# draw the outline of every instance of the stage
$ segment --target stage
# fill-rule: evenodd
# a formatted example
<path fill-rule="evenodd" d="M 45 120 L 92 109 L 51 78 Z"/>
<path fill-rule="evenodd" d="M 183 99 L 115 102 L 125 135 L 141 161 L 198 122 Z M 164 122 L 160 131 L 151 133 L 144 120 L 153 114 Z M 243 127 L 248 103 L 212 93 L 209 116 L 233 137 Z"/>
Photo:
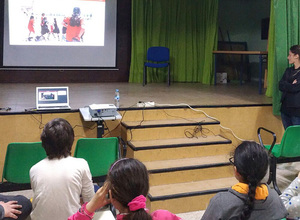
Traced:
<path fill-rule="evenodd" d="M 123 116 L 121 120 L 107 121 L 106 125 L 105 137 L 113 136 L 120 137 L 126 142 L 131 139 L 131 135 L 140 132 L 134 128 L 127 138 L 121 122 L 135 122 L 140 125 L 148 120 L 179 119 L 203 117 L 200 110 L 219 120 L 222 134 L 231 136 L 235 147 L 233 134 L 244 140 L 257 140 L 257 128 L 262 126 L 270 129 L 276 133 L 279 142 L 284 131 L 280 117 L 272 115 L 272 99 L 258 93 L 258 83 L 249 84 L 231 84 L 211 86 L 194 83 L 174 83 L 169 87 L 165 84 L 150 83 L 144 87 L 140 84 L 128 83 L 91 83 L 43 84 L 32 84 L 2 83 L 0 89 L 0 108 L 11 108 L 10 111 L 1 110 L 0 115 L 0 177 L 4 164 L 7 145 L 12 142 L 30 142 L 39 141 L 43 127 L 46 123 L 54 118 L 61 117 L 69 121 L 74 129 L 75 139 L 72 151 L 73 153 L 78 139 L 84 137 L 92 138 L 97 136 L 96 123 L 84 121 L 78 109 L 94 103 L 99 104 L 107 104 L 114 103 L 114 93 L 116 88 L 120 90 L 120 114 Z M 71 111 L 46 113 L 26 110 L 35 108 L 35 88 L 41 86 L 69 86 Z M 153 108 L 145 108 L 137 107 L 138 101 L 153 101 L 157 105 Z M 166 133 L 173 135 L 169 128 L 158 132 L 162 136 Z M 279 184 L 288 184 L 291 178 L 287 178 L 283 177 Z M 155 132 L 146 133 L 147 138 L 155 138 Z M 189 105 L 196 109 L 189 109 L 186 105 Z"/>
<path fill-rule="evenodd" d="M 2 111 L 6 113 L 10 112 L 21 113 L 28 109 L 35 109 L 35 88 L 39 86 L 69 86 L 70 100 L 70 105 L 73 111 L 94 103 L 97 104 L 109 104 L 114 103 L 114 95 L 115 89 L 119 89 L 120 93 L 120 109 L 128 109 L 137 107 L 137 102 L 141 101 L 146 102 L 151 101 L 155 102 L 157 106 L 176 106 L 183 103 L 196 107 L 232 106 L 257 105 L 272 105 L 272 99 L 263 95 L 258 94 L 258 83 L 249 83 L 241 85 L 237 84 L 211 85 L 204 85 L 197 83 L 174 83 L 169 87 L 163 83 L 150 83 L 143 87 L 142 84 L 132 83 L 71 83 L 59 84 L 55 83 L 51 84 L 36 84 L 6 83 L 2 83 L 0 89 L 0 108 L 12 108 L 8 112 Z"/>

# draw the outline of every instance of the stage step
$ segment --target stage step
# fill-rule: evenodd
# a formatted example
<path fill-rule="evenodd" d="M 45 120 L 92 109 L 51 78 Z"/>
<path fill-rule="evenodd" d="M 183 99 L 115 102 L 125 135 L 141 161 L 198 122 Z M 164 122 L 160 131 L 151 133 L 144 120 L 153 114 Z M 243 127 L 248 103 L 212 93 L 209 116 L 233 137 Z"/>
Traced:
<path fill-rule="evenodd" d="M 188 182 L 219 178 L 232 177 L 233 175 L 233 169 L 228 160 L 230 156 L 226 155 L 219 155 L 215 156 L 190 158 L 171 160 L 144 162 L 149 172 L 151 186 L 168 184 L 175 183 Z"/>
<path fill-rule="evenodd" d="M 131 157 L 136 158 L 142 161 L 152 161 L 174 159 L 189 158 L 194 157 L 198 157 L 229 154 L 233 149 L 231 140 L 226 139 L 219 135 L 210 135 L 210 136 L 194 138 L 184 138 L 162 139 L 151 140 L 137 141 L 129 141 L 127 149 L 127 157 Z"/>
<path fill-rule="evenodd" d="M 151 211 L 159 209 L 166 209 L 174 213 L 190 212 L 192 211 L 205 210 L 207 207 L 211 198 L 218 192 L 225 191 L 230 187 L 238 181 L 233 177 L 228 177 L 226 178 L 212 179 L 203 181 L 199 181 L 182 183 L 170 184 L 155 186 L 151 186 L 148 196 L 149 200 L 150 206 Z"/>
<path fill-rule="evenodd" d="M 139 121 L 130 121 L 122 122 L 122 125 L 127 129 L 141 129 L 145 128 L 162 127 L 173 127 L 178 126 L 197 125 L 205 125 L 220 124 L 220 122 L 214 119 L 209 118 L 205 117 L 200 117 L 196 118 L 190 118 L 170 119 L 155 120 L 151 120 L 143 121 L 145 120 Z"/>
<path fill-rule="evenodd" d="M 196 128 L 199 132 L 195 135 L 201 136 L 202 135 L 208 135 L 219 134 L 219 126 L 220 122 L 216 120 L 204 117 L 197 118 L 175 119 L 152 120 L 144 121 L 126 121 L 122 122 L 122 139 L 127 141 L 142 140 L 151 140 L 154 136 L 156 140 L 157 139 L 163 139 L 172 138 L 185 137 L 186 135 L 191 136 L 192 132 L 193 134 Z"/>
<path fill-rule="evenodd" d="M 123 121 L 139 121 L 158 120 L 186 118 L 192 118 L 206 117 L 204 111 L 206 112 L 209 109 L 205 109 L 202 113 L 202 109 L 195 109 L 193 110 L 189 108 L 184 107 L 178 108 L 170 108 L 166 109 L 164 108 L 158 109 L 144 108 L 146 109 L 130 110 L 126 111 L 126 114 L 123 115 Z"/>
<path fill-rule="evenodd" d="M 174 118 L 170 117 L 165 111 L 160 110 L 156 113 L 153 111 L 146 116 L 146 111 L 140 112 L 127 118 L 134 119 L 142 119 L 134 121 L 127 120 L 122 122 L 122 138 L 127 145 L 126 153 L 126 157 L 135 158 L 143 162 L 146 166 L 149 172 L 150 190 L 147 202 L 147 206 L 153 211 L 159 209 L 166 209 L 176 213 L 181 213 L 206 209 L 210 199 L 218 192 L 226 190 L 237 181 L 233 176 L 233 169 L 228 160 L 231 153 L 234 149 L 231 138 L 231 136 L 227 137 L 221 135 L 220 122 L 211 118 L 197 115 L 187 114 L 186 116 L 183 111 Z M 153 119 L 157 113 L 157 120 L 148 120 Z"/>

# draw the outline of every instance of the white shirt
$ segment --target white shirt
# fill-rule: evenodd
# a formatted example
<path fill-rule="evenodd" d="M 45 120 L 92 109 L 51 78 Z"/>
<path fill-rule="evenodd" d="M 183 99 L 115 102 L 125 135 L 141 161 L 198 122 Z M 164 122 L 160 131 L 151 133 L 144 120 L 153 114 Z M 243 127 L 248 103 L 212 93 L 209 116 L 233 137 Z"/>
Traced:
<path fill-rule="evenodd" d="M 84 159 L 76 158 L 70 156 L 62 159 L 50 159 L 46 158 L 33 166 L 30 170 L 31 187 L 32 187 L 34 195 L 32 204 L 33 208 L 31 215 L 31 220 L 66 220 L 70 216 L 77 212 L 81 206 L 80 201 L 80 194 L 82 197 L 84 203 L 90 201 L 94 194 L 94 188 L 90 171 L 88 164 Z"/>

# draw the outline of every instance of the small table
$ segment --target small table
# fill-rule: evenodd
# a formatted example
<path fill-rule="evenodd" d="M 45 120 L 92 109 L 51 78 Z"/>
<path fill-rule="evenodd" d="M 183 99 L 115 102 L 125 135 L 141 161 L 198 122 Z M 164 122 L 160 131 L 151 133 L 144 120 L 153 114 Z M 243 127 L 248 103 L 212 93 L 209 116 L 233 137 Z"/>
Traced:
<path fill-rule="evenodd" d="M 262 71 L 263 55 L 267 56 L 268 54 L 268 52 L 266 51 L 213 51 L 215 63 L 215 76 L 214 83 L 216 86 L 217 70 L 217 54 L 223 54 L 238 55 L 242 55 L 243 58 L 243 55 L 258 55 L 259 57 L 259 94 L 262 94 Z M 243 73 L 241 69 L 240 74 L 240 84 L 242 84 L 242 77 Z"/>
<path fill-rule="evenodd" d="M 104 126 L 103 122 L 107 120 L 118 120 L 122 119 L 122 117 L 117 111 L 117 115 L 113 116 L 97 117 L 92 117 L 89 111 L 89 107 L 85 107 L 83 108 L 79 108 L 79 110 L 85 122 L 86 121 L 92 121 L 97 122 L 97 138 L 102 138 L 102 137 L 104 133 Z"/>

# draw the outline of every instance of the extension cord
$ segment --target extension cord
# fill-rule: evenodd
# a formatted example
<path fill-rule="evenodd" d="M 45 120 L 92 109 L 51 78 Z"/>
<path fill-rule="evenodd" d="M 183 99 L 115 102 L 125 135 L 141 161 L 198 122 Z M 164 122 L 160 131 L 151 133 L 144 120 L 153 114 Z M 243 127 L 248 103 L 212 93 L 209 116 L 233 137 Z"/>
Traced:
<path fill-rule="evenodd" d="M 155 107 L 155 102 L 152 101 L 148 102 L 144 102 L 140 101 L 137 103 L 137 107 Z"/>

